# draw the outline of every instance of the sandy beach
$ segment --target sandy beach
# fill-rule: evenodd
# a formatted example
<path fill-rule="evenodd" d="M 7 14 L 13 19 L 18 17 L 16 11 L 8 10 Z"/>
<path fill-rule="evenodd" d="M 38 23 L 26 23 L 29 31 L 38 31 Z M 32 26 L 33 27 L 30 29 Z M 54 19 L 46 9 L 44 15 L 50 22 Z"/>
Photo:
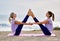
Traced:
<path fill-rule="evenodd" d="M 53 31 L 56 35 L 56 37 L 46 37 L 48 36 L 42 37 L 21 37 L 17 36 L 9 37 L 6 35 L 10 33 L 9 31 L 0 31 L 0 41 L 60 41 L 60 30 L 55 30 Z M 22 34 L 39 34 L 40 33 L 41 35 L 42 31 L 22 31 Z"/>

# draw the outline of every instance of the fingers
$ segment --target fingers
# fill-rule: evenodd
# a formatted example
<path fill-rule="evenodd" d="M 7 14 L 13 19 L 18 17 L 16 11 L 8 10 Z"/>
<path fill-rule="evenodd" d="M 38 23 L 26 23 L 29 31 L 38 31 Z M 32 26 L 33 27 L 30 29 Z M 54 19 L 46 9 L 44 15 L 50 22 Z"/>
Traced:
<path fill-rule="evenodd" d="M 33 23 L 29 23 L 29 25 L 38 24 L 35 22 Z"/>
<path fill-rule="evenodd" d="M 31 25 L 33 25 L 33 23 L 28 23 Z"/>

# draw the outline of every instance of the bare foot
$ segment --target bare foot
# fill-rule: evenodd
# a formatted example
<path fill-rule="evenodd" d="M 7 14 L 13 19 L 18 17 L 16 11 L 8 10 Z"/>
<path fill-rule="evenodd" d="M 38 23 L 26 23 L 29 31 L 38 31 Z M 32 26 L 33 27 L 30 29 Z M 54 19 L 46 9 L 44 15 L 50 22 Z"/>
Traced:
<path fill-rule="evenodd" d="M 35 17 L 32 11 L 30 10 L 32 9 L 29 9 L 28 14 L 30 16 L 32 16 L 32 18 L 36 18 Z"/>
<path fill-rule="evenodd" d="M 30 17 L 31 15 L 31 9 L 29 9 L 28 14 Z"/>
<path fill-rule="evenodd" d="M 33 15 L 33 11 L 31 14 L 32 18 L 35 18 L 34 13 Z"/>

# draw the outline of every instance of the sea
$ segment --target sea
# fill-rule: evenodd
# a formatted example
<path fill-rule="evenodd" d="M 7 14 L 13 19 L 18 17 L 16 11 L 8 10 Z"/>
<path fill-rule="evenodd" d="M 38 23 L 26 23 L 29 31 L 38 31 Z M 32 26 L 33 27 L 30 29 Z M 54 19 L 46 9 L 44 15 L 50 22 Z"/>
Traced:
<path fill-rule="evenodd" d="M 11 31 L 11 25 L 8 20 L 9 16 L 7 15 L 0 15 L 0 31 Z M 32 25 L 24 25 L 22 29 L 22 31 L 29 31 L 36 30 L 40 30 L 40 27 L 36 24 Z M 58 27 L 60 27 L 60 22 L 53 22 L 53 28 Z M 30 22 L 31 21 L 32 23 L 32 20 L 28 21 Z"/>

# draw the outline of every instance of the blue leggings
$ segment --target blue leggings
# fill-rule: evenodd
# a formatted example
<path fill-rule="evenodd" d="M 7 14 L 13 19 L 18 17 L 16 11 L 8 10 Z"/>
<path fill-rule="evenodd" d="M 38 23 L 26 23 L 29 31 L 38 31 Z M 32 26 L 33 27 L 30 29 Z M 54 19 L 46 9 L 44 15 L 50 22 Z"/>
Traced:
<path fill-rule="evenodd" d="M 45 35 L 51 35 L 51 33 L 44 25 L 40 24 L 39 25 L 41 29 Z M 39 22 L 37 18 L 33 18 L 35 22 Z"/>
<path fill-rule="evenodd" d="M 41 24 L 39 24 L 39 25 L 41 29 L 45 35 L 51 35 L 51 34 L 47 28 Z M 18 25 L 18 26 L 14 35 L 17 36 L 20 34 L 23 26 L 23 24 L 22 24 Z M 22 22 L 26 23 L 26 22 L 29 17 L 28 15 L 27 15 Z M 35 22 L 40 22 L 36 19 L 38 18 L 33 18 Z"/>
<path fill-rule="evenodd" d="M 14 35 L 17 36 L 20 34 L 23 26 L 23 24 L 22 24 L 18 25 L 18 26 Z M 29 17 L 27 14 L 26 16 L 22 22 L 26 23 L 26 22 Z"/>

